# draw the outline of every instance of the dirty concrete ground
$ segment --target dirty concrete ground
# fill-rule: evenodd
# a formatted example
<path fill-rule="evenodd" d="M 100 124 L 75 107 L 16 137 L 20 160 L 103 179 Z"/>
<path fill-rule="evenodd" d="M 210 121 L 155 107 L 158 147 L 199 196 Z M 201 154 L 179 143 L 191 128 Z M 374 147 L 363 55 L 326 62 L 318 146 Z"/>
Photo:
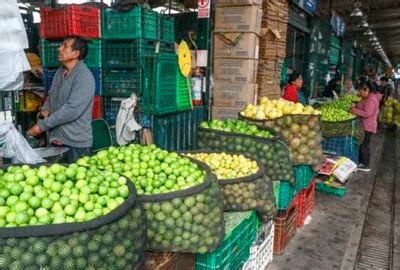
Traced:
<path fill-rule="evenodd" d="M 368 206 L 375 179 L 378 171 L 377 182 L 384 169 L 388 166 L 396 166 L 398 169 L 400 164 L 398 157 L 396 163 L 390 164 L 382 164 L 381 157 L 383 152 L 394 151 L 399 156 L 399 144 L 400 139 L 397 140 L 397 145 L 387 145 L 384 150 L 386 136 L 396 136 L 396 132 L 381 131 L 373 137 L 371 144 L 371 166 L 372 170 L 368 173 L 364 172 L 357 172 L 348 184 L 348 190 L 347 195 L 341 198 L 316 192 L 315 204 L 311 222 L 303 227 L 298 229 L 297 233 L 288 245 L 283 255 L 275 256 L 272 263 L 267 268 L 268 270 L 319 269 L 354 269 L 358 250 Z M 394 255 L 399 254 L 400 242 L 396 235 L 400 230 L 396 224 L 400 224 L 399 214 L 396 214 L 395 219 Z M 394 256 L 394 266 L 400 267 L 399 256 Z M 399 203 L 396 206 L 395 213 L 400 211 Z M 392 170 L 399 175 L 399 170 Z M 400 201 L 399 195 L 395 200 Z"/>

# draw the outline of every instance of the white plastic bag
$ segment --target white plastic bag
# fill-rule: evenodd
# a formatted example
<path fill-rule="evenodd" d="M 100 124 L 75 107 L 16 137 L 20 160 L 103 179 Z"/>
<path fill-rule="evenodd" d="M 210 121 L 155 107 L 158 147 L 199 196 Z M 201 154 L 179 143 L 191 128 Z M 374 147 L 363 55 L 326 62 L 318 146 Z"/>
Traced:
<path fill-rule="evenodd" d="M 47 162 L 39 156 L 30 146 L 26 140 L 18 131 L 15 127 L 13 123 L 4 121 L 0 123 L 0 141 L 3 144 L 2 149 L 5 158 L 11 158 L 13 163 L 34 164 Z"/>
<path fill-rule="evenodd" d="M 118 145 L 125 145 L 129 143 L 135 139 L 136 132 L 142 128 L 136 121 L 134 117 L 134 111 L 137 104 L 137 98 L 135 94 L 132 94 L 131 97 L 126 99 L 122 101 L 120 107 L 116 120 L 116 140 Z"/>

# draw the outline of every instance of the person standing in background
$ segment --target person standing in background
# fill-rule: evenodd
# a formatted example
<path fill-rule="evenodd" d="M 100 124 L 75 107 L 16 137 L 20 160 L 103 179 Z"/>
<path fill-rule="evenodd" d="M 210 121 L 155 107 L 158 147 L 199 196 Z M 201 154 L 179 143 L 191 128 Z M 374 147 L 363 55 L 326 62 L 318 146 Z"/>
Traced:
<path fill-rule="evenodd" d="M 355 89 L 353 85 L 353 84 L 352 80 L 348 79 L 346 79 L 344 83 L 343 91 L 342 92 L 341 96 L 346 96 L 351 95 L 356 96 L 358 93 Z"/>
<path fill-rule="evenodd" d="M 362 99 L 359 103 L 351 108 L 351 112 L 360 118 L 365 132 L 365 136 L 359 150 L 359 160 L 360 164 L 358 169 L 361 171 L 370 171 L 370 143 L 372 135 L 376 133 L 377 131 L 379 108 L 379 103 L 383 96 L 379 93 L 374 91 L 374 88 L 370 81 L 367 77 L 363 77 L 358 79 L 357 89 Z"/>
<path fill-rule="evenodd" d="M 303 81 L 302 77 L 299 73 L 293 72 L 293 73 L 289 75 L 288 82 L 288 83 L 284 90 L 283 98 L 286 100 L 296 103 L 300 102 L 299 97 L 299 91 L 300 93 L 302 86 L 303 88 Z"/>

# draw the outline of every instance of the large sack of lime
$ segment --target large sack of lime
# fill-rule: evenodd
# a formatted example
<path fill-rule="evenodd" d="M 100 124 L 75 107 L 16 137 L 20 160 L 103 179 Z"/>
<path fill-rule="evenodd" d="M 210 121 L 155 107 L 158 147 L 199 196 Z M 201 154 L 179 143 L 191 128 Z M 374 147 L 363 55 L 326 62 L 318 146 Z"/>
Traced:
<path fill-rule="evenodd" d="M 80 167 L 75 164 L 66 167 L 55 164 L 49 167 L 43 166 L 36 168 L 25 166 L 12 166 L 1 172 L 0 183 L 0 269 L 141 269 L 146 240 L 146 221 L 142 205 L 138 203 L 136 191 L 132 183 L 125 178 L 111 172 L 102 172 L 95 168 Z"/>
<path fill-rule="evenodd" d="M 147 249 L 153 251 L 176 252 L 205 253 L 217 247 L 224 236 L 223 211 L 223 205 L 222 196 L 216 178 L 205 164 L 180 156 L 176 153 L 170 153 L 155 146 L 144 146 L 136 144 L 122 147 L 111 147 L 107 150 L 101 151 L 91 158 L 82 158 L 78 163 L 100 166 L 108 170 L 120 173 L 132 180 L 138 191 L 139 199 L 143 204 L 146 213 L 148 242 Z"/>
<path fill-rule="evenodd" d="M 400 109 L 397 101 L 391 97 L 389 97 L 385 102 L 381 110 L 379 118 L 379 122 L 383 124 L 390 125 L 394 124 L 394 120 L 398 120 L 399 116 L 397 116 L 395 112 L 396 112 L 400 111 L 400 110 L 394 110 L 396 109 Z"/>
<path fill-rule="evenodd" d="M 244 154 L 253 159 L 260 161 L 266 167 L 266 174 L 270 179 L 280 181 L 288 181 L 294 184 L 295 180 L 292 163 L 290 159 L 290 153 L 289 149 L 281 139 L 268 130 L 262 130 L 255 125 L 249 124 L 239 120 L 214 120 L 207 122 L 201 122 L 198 135 L 198 149 L 202 150 L 217 151 L 222 151 L 239 154 Z"/>
<path fill-rule="evenodd" d="M 321 118 L 322 121 L 321 124 L 322 133 L 323 137 L 355 137 L 358 143 L 361 144 L 364 138 L 364 130 L 362 126 L 361 122 L 355 115 L 350 112 L 352 105 L 357 102 L 360 101 L 360 97 L 354 96 L 345 96 L 340 99 L 323 105 L 320 109 L 321 113 L 322 113 Z"/>
<path fill-rule="evenodd" d="M 302 104 L 290 102 L 283 99 L 273 100 L 263 97 L 260 101 L 260 105 L 255 105 L 249 104 L 244 110 L 239 113 L 239 118 L 251 124 L 255 124 L 261 127 L 272 129 L 280 134 L 288 145 L 291 150 L 291 158 L 294 165 L 315 165 L 313 169 L 318 170 L 323 160 L 323 152 L 321 143 L 322 137 L 321 128 L 320 111 L 314 109 L 310 106 L 303 106 Z"/>
<path fill-rule="evenodd" d="M 184 152 L 184 155 L 201 161 L 207 164 L 211 170 L 217 177 L 223 195 L 224 207 L 225 211 L 241 211 L 256 210 L 258 214 L 263 221 L 267 221 L 273 218 L 276 213 L 276 209 L 271 178 L 266 175 L 265 167 L 260 163 L 254 160 L 248 158 L 242 155 L 230 154 L 222 152 L 212 152 L 199 150 L 199 151 Z"/>

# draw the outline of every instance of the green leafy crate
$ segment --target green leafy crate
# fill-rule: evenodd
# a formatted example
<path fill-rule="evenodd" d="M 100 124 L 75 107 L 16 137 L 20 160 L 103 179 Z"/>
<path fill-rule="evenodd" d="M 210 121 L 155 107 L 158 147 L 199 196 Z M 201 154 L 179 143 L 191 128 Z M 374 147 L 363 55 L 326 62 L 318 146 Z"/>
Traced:
<path fill-rule="evenodd" d="M 177 60 L 176 54 L 166 53 L 161 53 L 149 59 L 150 64 L 145 64 L 146 68 L 145 72 L 143 92 L 140 103 L 140 108 L 141 112 L 151 114 L 158 115 L 176 112 L 176 82 Z M 147 68 L 151 63 L 152 61 L 153 67 L 151 68 Z M 149 60 L 146 57 L 146 62 Z"/>
<path fill-rule="evenodd" d="M 161 24 L 160 31 L 160 37 L 161 41 L 169 43 L 174 43 L 175 41 L 175 23 L 173 18 L 165 16 L 166 15 L 160 15 Z"/>
<path fill-rule="evenodd" d="M 156 42 L 152 40 L 140 39 L 133 40 L 105 40 L 103 43 L 103 68 L 130 68 L 139 67 L 143 65 L 143 58 L 146 56 L 153 56 L 156 52 Z"/>
<path fill-rule="evenodd" d="M 183 111 L 191 109 L 191 102 L 190 97 L 191 83 L 190 76 L 189 78 L 185 78 L 180 71 L 179 67 L 177 70 L 177 79 L 176 84 L 177 82 L 176 89 L 177 89 L 176 94 L 177 111 Z"/>
<path fill-rule="evenodd" d="M 209 253 L 203 254 L 196 254 L 196 270 L 219 269 L 230 269 L 234 270 L 239 269 L 240 265 L 248 259 L 249 255 L 249 249 L 256 237 L 257 227 L 257 214 L 252 210 L 251 212 L 232 212 L 224 214 L 225 224 L 225 231 L 227 232 L 224 239 L 218 248 Z"/>
<path fill-rule="evenodd" d="M 303 189 L 308 188 L 310 185 L 312 180 L 315 175 L 315 173 L 312 168 L 311 166 L 305 165 L 301 165 L 299 166 L 294 166 L 295 180 L 296 178 L 295 192 L 297 193 Z"/>
<path fill-rule="evenodd" d="M 192 110 L 172 114 L 160 115 L 145 114 L 141 113 L 140 118 L 140 122 L 143 127 L 152 129 L 154 136 L 154 143 L 159 147 L 169 151 L 180 150 L 189 150 L 194 149 L 197 142 L 198 134 L 198 127 L 205 117 L 205 110 L 203 106 L 194 106 Z"/>
<path fill-rule="evenodd" d="M 142 94 L 143 86 L 142 80 L 143 74 L 141 67 L 137 67 L 133 69 L 118 69 L 104 70 L 103 75 L 103 96 L 110 97 L 129 97 L 132 93 L 136 93 L 138 95 Z"/>
<path fill-rule="evenodd" d="M 102 11 L 101 21 L 102 29 L 102 39 L 127 39 L 144 38 L 156 40 L 158 35 L 157 20 L 157 12 L 140 7 L 136 7 L 128 11 L 121 11 L 110 9 L 106 9 Z"/>
<path fill-rule="evenodd" d="M 295 186 L 291 185 L 289 182 L 281 181 L 273 181 L 273 187 L 276 204 L 279 210 L 283 210 L 287 209 L 294 198 L 296 194 L 296 191 Z"/>
<path fill-rule="evenodd" d="M 321 192 L 333 195 L 340 197 L 343 197 L 347 192 L 347 188 L 343 187 L 342 188 L 334 187 L 325 183 L 321 182 L 316 182 L 316 190 Z"/>
<path fill-rule="evenodd" d="M 58 60 L 58 48 L 61 46 L 62 42 L 61 40 L 55 41 L 43 39 L 40 40 L 41 52 L 41 56 L 42 66 L 47 68 L 54 67 L 58 67 L 62 64 Z M 100 68 L 102 60 L 102 43 L 100 39 L 88 39 L 88 53 L 84 60 L 85 64 L 89 67 L 94 68 Z"/>

